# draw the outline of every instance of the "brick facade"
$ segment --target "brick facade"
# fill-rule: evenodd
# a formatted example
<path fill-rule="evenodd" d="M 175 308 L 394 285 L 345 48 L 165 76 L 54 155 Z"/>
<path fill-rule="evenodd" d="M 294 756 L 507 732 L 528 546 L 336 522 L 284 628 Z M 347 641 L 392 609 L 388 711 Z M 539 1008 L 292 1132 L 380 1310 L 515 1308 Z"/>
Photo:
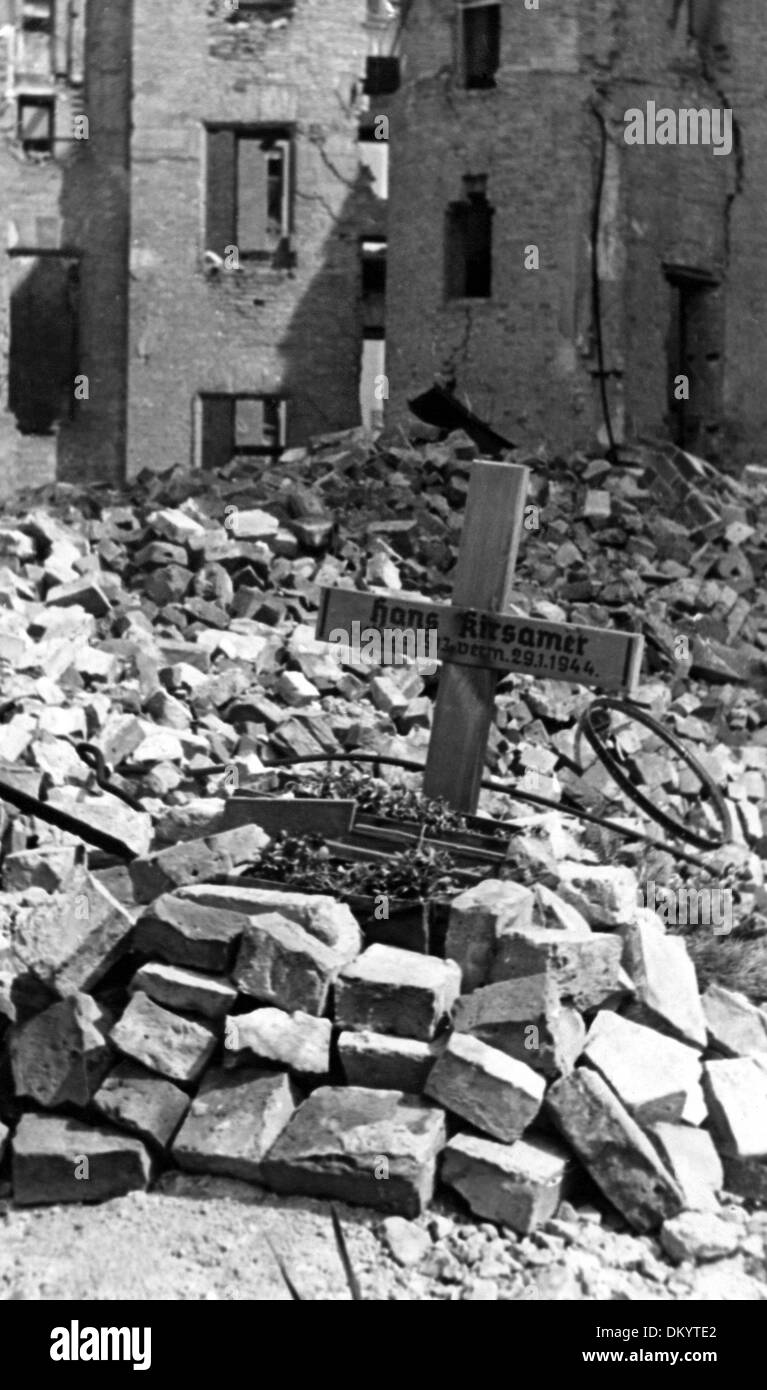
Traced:
<path fill-rule="evenodd" d="M 358 424 L 362 326 L 360 238 L 383 233 L 385 209 L 361 164 L 357 138 L 368 42 L 365 0 L 301 0 L 231 10 L 225 0 L 190 6 L 187 0 L 136 0 L 134 43 L 135 88 L 131 194 L 132 228 L 130 301 L 129 470 L 201 462 L 201 394 L 285 396 L 288 445 L 305 441 L 307 436 Z M 291 145 L 290 234 L 283 266 L 240 256 L 238 270 L 215 266 L 206 246 L 207 129 L 229 125 L 246 132 L 258 126 L 283 132 Z"/>
<path fill-rule="evenodd" d="M 758 81 L 767 41 L 767 14 L 755 1 L 673 0 L 652 6 L 626 0 L 560 0 L 531 9 L 520 0 L 501 0 L 500 58 L 493 87 L 468 91 L 463 86 L 461 20 L 457 0 L 414 0 L 401 42 L 403 83 L 392 108 L 388 331 L 391 418 L 404 418 L 407 400 L 438 376 L 454 379 L 459 396 L 517 443 L 564 448 L 591 442 L 602 421 L 591 269 L 591 238 L 602 147 L 601 113 L 606 133 L 599 256 L 604 362 L 615 433 L 665 434 L 684 427 L 688 445 L 721 459 L 752 453 L 764 430 L 767 337 L 764 333 L 767 268 L 759 249 L 767 141 Z M 489 298 L 448 298 L 445 286 L 445 218 L 468 178 L 484 178 L 493 215 L 492 292 Z M 715 156 L 710 146 L 629 146 L 624 142 L 625 112 L 650 102 L 669 108 L 734 108 L 735 144 L 729 157 Z M 677 368 L 687 362 L 694 392 L 683 427 L 670 396 Z M 525 268 L 526 247 L 539 248 L 540 270 Z M 688 328 L 686 346 L 678 341 L 680 313 Z"/>
<path fill-rule="evenodd" d="M 0 178 L 3 242 L 0 251 L 0 477 L 5 488 L 53 477 L 118 477 L 124 461 L 127 346 L 128 159 L 130 80 L 130 3 L 90 4 L 85 25 L 85 0 L 52 6 L 49 31 L 24 27 L 24 0 L 0 0 Z M 43 98 L 54 106 L 53 153 L 25 149 L 18 132 L 19 102 Z M 75 400 L 75 375 L 86 378 L 80 385 L 80 400 Z M 10 356 L 12 329 L 17 349 L 12 371 Z M 87 115 L 87 127 L 73 121 Z M 30 425 L 48 432 L 28 432 Z"/>

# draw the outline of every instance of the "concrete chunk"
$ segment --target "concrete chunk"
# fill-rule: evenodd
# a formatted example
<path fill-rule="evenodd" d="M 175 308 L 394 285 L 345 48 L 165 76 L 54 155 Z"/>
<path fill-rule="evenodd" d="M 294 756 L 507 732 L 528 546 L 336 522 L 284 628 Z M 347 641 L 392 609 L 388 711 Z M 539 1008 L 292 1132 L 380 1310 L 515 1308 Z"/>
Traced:
<path fill-rule="evenodd" d="M 564 1148 L 551 1141 L 540 1139 L 519 1140 L 509 1146 L 468 1134 L 458 1134 L 447 1144 L 443 1157 L 441 1180 L 461 1193 L 476 1216 L 509 1227 L 521 1235 L 527 1234 L 556 1214 L 571 1163 L 570 1157 Z"/>
<path fill-rule="evenodd" d="M 668 936 L 641 920 L 621 929 L 624 945 L 623 963 L 636 988 L 636 1003 L 632 1005 L 632 1017 L 703 1050 L 707 1044 L 707 1026 L 698 990 L 695 969 L 682 938 Z"/>
<path fill-rule="evenodd" d="M 453 1012 L 453 1024 L 457 1033 L 470 1033 L 488 1045 L 548 1076 L 554 1076 L 571 1071 L 582 1050 L 586 1035 L 586 1028 L 578 1012 L 562 1003 L 557 989 L 550 977 L 545 974 L 505 981 L 479 988 L 459 1000 Z"/>
<path fill-rule="evenodd" d="M 735 1253 L 739 1245 L 739 1235 L 736 1227 L 713 1213 L 696 1211 L 683 1213 L 664 1222 L 660 1235 L 660 1242 L 667 1255 L 676 1263 L 680 1264 L 686 1261 L 705 1262 L 724 1258 Z"/>
<path fill-rule="evenodd" d="M 649 1134 L 669 1171 L 682 1189 L 685 1207 L 694 1211 L 718 1210 L 716 1194 L 724 1188 L 724 1175 L 722 1164 L 710 1134 L 704 1130 L 677 1124 L 659 1123 L 650 1127 Z"/>
<path fill-rule="evenodd" d="M 628 925 L 635 920 L 639 889 L 637 878 L 630 868 L 618 865 L 601 866 L 564 861 L 557 864 L 558 881 L 557 889 L 561 897 L 577 909 L 592 927 Z"/>
<path fill-rule="evenodd" d="M 609 1011 L 602 1011 L 593 1019 L 584 1050 L 584 1057 L 600 1074 L 639 1124 L 645 1126 L 664 1121 L 682 1120 L 688 1099 L 699 1087 L 701 1067 L 699 1054 L 690 1047 Z"/>
<path fill-rule="evenodd" d="M 134 977 L 130 986 L 131 992 L 142 991 L 157 1003 L 179 1011 L 200 1014 L 212 1019 L 222 1018 L 233 1005 L 238 993 L 226 980 L 174 966 L 152 962 L 141 967 Z"/>
<path fill-rule="evenodd" d="M 206 907 L 258 917 L 277 914 L 303 928 L 323 944 L 333 949 L 342 963 L 351 962 L 362 950 L 362 937 L 359 926 L 348 906 L 329 896 L 286 891 L 225 885 L 199 885 L 181 889 L 178 896 L 182 899 Z"/>
<path fill-rule="evenodd" d="M 65 890 L 51 895 L 18 916 L 14 936 L 14 948 L 16 955 L 36 977 L 58 993 L 86 992 L 93 989 L 107 971 L 130 949 L 133 924 L 132 917 L 112 895 L 86 870 L 77 868 L 67 880 Z"/>
<path fill-rule="evenodd" d="M 249 919 L 236 911 L 216 910 L 169 894 L 161 897 L 137 921 L 134 931 L 134 947 L 140 954 L 160 957 L 169 963 L 215 974 L 225 974 L 233 963 L 235 952 Z"/>
<path fill-rule="evenodd" d="M 28 1021 L 12 1033 L 10 1047 L 12 1072 L 17 1096 L 29 1096 L 47 1109 L 67 1103 L 82 1106 L 87 1105 L 110 1064 L 111 1054 L 107 1041 L 107 1033 L 112 1021 L 96 1001 L 88 995 L 75 995 L 52 1006 Z"/>
<path fill-rule="evenodd" d="M 646 1136 L 600 1076 L 584 1068 L 580 1068 L 553 1084 L 547 1095 L 547 1104 L 557 1124 L 599 1187 L 630 1224 L 640 1231 L 650 1231 L 681 1210 L 684 1202 L 682 1190 L 665 1168 Z"/>
<path fill-rule="evenodd" d="M 523 930 L 532 924 L 535 899 L 531 889 L 505 880 L 488 879 L 456 896 L 451 903 L 446 941 L 446 956 L 458 963 L 461 971 L 463 993 L 467 993 L 488 981 L 497 943 L 502 932 L 513 927 Z"/>
<path fill-rule="evenodd" d="M 113 1131 L 85 1125 L 68 1118 L 27 1114 L 21 1118 L 12 1142 L 12 1175 L 14 1202 L 20 1206 L 58 1203 L 95 1202 L 124 1195 L 131 1191 L 145 1189 L 150 1176 L 150 1159 L 145 1147 L 138 1139 Z"/>
<path fill-rule="evenodd" d="M 520 1137 L 539 1112 L 545 1089 L 544 1079 L 529 1067 L 469 1035 L 455 1033 L 430 1073 L 425 1089 L 426 1094 L 480 1130 L 506 1143 L 511 1143 Z"/>
<path fill-rule="evenodd" d="M 111 1033 L 111 1040 L 122 1053 L 172 1080 L 188 1083 L 194 1081 L 202 1072 L 216 1045 L 216 1034 L 211 1028 L 173 1013 L 157 1004 L 141 991 L 132 996 L 130 1003 Z"/>
<path fill-rule="evenodd" d="M 767 1019 L 762 1011 L 750 1002 L 746 996 L 712 982 L 702 997 L 703 1010 L 712 1046 L 729 1057 L 767 1057 Z"/>
<path fill-rule="evenodd" d="M 269 838 L 259 826 L 249 825 L 196 840 L 189 840 L 154 852 L 136 859 L 130 864 L 129 871 L 136 901 L 140 903 L 150 903 L 163 894 L 184 886 L 231 874 L 236 865 L 257 860 L 261 851 L 269 842 Z"/>
<path fill-rule="evenodd" d="M 233 974 L 234 980 L 243 993 L 263 1002 L 276 1005 L 288 1012 L 302 1011 L 317 1016 L 324 1014 L 330 984 L 343 963 L 332 949 L 293 921 L 276 912 L 251 918 L 243 936 Z"/>
<path fill-rule="evenodd" d="M 720 1152 L 739 1159 L 767 1158 L 767 1073 L 752 1057 L 707 1062 L 704 1067 L 704 1086 L 713 1133 Z"/>
<path fill-rule="evenodd" d="M 394 1091 L 364 1089 L 357 1087 L 324 1087 L 315 1091 L 299 1108 L 263 1164 L 265 1182 L 277 1191 L 290 1194 L 335 1198 L 410 1217 L 418 1216 L 433 1195 L 436 1159 L 446 1140 L 444 1113 L 417 1098 Z"/>
<path fill-rule="evenodd" d="M 254 1182 L 262 1180 L 262 1160 L 293 1115 L 295 1104 L 293 1090 L 286 1074 L 249 1069 L 240 1071 L 213 1071 L 206 1076 L 172 1148 L 173 1158 L 186 1171 L 214 1173 Z"/>
<path fill-rule="evenodd" d="M 371 946 L 354 962 L 343 969 L 337 981 L 335 995 L 335 1019 L 340 1028 L 366 1030 L 425 1041 L 432 1039 L 458 997 L 460 986 L 460 970 L 455 962 L 383 945 L 377 944 Z"/>
<path fill-rule="evenodd" d="M 227 1066 L 240 1066 L 243 1062 L 266 1061 L 277 1062 L 293 1072 L 316 1076 L 324 1075 L 330 1071 L 330 1049 L 333 1023 L 328 1019 L 318 1018 L 302 1012 L 286 1013 L 280 1009 L 264 1007 L 247 1014 L 231 1015 L 226 1021 Z"/>
<path fill-rule="evenodd" d="M 93 1099 L 94 1106 L 106 1119 L 118 1127 L 135 1133 L 162 1148 L 166 1148 L 189 1108 L 190 1098 L 171 1082 L 131 1062 L 125 1061 L 118 1064 L 103 1082 Z"/>
<path fill-rule="evenodd" d="M 428 1076 L 441 1050 L 440 1045 L 410 1039 L 388 1036 L 368 1031 L 348 1031 L 341 1034 L 338 1040 L 338 1053 L 347 1083 L 356 1087 L 396 1090 L 411 1094 L 420 1094 L 423 1090 Z"/>
<path fill-rule="evenodd" d="M 499 941 L 490 976 L 492 983 L 542 974 L 550 975 L 563 1001 L 580 1010 L 598 1007 L 615 992 L 619 984 L 622 944 L 616 936 L 606 933 L 591 933 L 585 937 L 579 930 L 565 929 L 532 928 L 526 931 L 505 931 Z"/>

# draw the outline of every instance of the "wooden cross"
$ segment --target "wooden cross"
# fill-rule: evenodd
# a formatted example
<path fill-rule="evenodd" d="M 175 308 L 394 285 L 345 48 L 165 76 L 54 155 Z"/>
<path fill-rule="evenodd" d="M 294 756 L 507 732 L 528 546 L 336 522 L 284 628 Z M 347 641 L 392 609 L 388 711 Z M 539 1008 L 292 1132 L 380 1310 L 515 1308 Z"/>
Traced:
<path fill-rule="evenodd" d="M 323 589 L 316 630 L 316 638 L 353 644 L 353 634 L 380 636 L 382 650 L 392 652 L 391 635 L 436 634 L 436 655 L 442 663 L 424 779 L 424 795 L 444 799 L 459 811 L 474 812 L 478 802 L 499 674 L 513 671 L 615 691 L 632 691 L 640 668 L 644 641 L 642 635 L 532 619 L 508 612 L 530 477 L 524 466 L 478 461 L 472 468 L 451 604 L 439 604 L 397 593 L 369 593 L 340 589 Z"/>

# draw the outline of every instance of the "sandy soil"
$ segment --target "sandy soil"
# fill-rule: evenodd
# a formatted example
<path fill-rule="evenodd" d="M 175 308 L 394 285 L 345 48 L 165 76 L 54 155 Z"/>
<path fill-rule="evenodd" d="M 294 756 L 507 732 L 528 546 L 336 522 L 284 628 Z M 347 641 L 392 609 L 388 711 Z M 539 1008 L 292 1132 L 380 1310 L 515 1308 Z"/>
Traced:
<path fill-rule="evenodd" d="M 302 1298 L 336 1302 L 350 1297 L 326 1202 L 278 1198 L 248 1183 L 169 1173 L 151 1193 L 137 1193 L 96 1206 L 63 1206 L 20 1210 L 0 1201 L 0 1299 L 149 1300 L 284 1300 L 290 1297 L 274 1254 L 278 1252 Z M 653 1239 L 618 1230 L 594 1211 L 554 1222 L 531 1238 L 520 1239 L 487 1223 L 476 1223 L 447 1201 L 410 1228 L 424 1246 L 421 1256 L 404 1265 L 392 1257 L 379 1213 L 337 1205 L 365 1300 L 579 1300 L 767 1300 L 766 1220 L 734 1209 L 730 1214 L 743 1246 L 737 1255 L 698 1267 L 671 1265 Z"/>

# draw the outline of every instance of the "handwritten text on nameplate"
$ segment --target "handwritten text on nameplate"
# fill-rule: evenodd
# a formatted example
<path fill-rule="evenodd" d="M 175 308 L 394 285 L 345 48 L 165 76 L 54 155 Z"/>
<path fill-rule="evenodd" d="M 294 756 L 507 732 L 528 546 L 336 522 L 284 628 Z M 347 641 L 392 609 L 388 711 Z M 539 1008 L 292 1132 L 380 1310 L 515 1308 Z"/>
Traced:
<path fill-rule="evenodd" d="M 377 595 L 350 590 L 326 589 L 323 593 L 316 633 L 317 639 L 340 641 L 339 632 L 348 633 L 348 641 L 352 643 L 352 622 L 360 626 L 354 630 L 364 638 L 365 632 L 437 632 L 437 659 L 451 663 L 506 672 L 518 672 L 546 679 L 578 683 L 603 689 L 630 691 L 636 683 L 641 663 L 643 639 L 640 635 L 438 604 L 397 594 Z"/>

